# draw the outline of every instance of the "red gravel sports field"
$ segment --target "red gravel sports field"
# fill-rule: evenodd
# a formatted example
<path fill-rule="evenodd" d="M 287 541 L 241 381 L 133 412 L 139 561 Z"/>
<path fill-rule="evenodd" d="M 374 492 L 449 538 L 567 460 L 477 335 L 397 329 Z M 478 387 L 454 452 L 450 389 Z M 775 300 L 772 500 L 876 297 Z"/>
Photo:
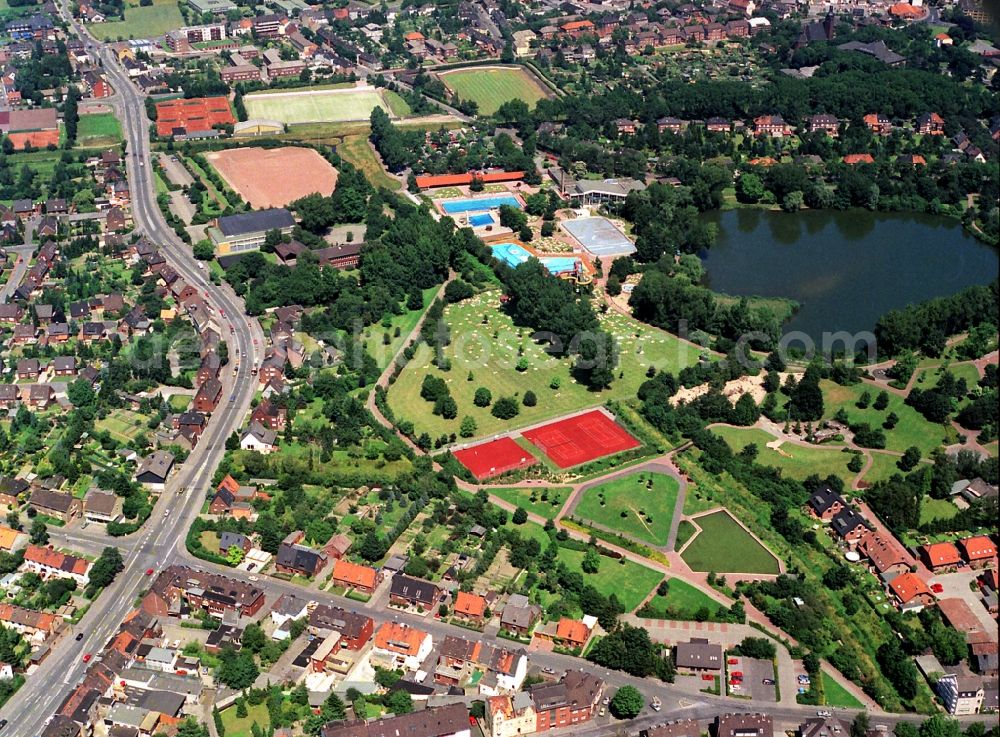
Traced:
<path fill-rule="evenodd" d="M 638 447 L 640 443 L 612 419 L 598 409 L 590 412 L 523 432 L 523 436 L 539 448 L 560 468 L 569 468 L 605 456 Z"/>
<path fill-rule="evenodd" d="M 530 452 L 519 446 L 515 441 L 508 437 L 504 437 L 468 448 L 456 451 L 453 454 L 458 461 L 470 471 L 477 480 L 481 480 L 499 475 L 512 470 L 529 467 L 538 461 Z"/>

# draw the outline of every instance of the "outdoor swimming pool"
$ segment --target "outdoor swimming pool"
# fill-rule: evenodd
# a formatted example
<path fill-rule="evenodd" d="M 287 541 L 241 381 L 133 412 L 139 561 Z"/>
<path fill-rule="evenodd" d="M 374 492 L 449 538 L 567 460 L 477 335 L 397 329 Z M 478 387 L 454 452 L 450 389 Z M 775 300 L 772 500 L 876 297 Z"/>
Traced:
<path fill-rule="evenodd" d="M 452 200 L 447 201 L 442 203 L 441 207 L 446 214 L 459 214 L 473 212 L 480 212 L 498 208 L 505 204 L 521 210 L 521 205 L 517 198 L 512 195 L 496 195 L 498 196 Z"/>
<path fill-rule="evenodd" d="M 496 219 L 489 213 L 479 213 L 468 216 L 469 224 L 473 227 L 480 227 L 494 225 L 497 223 Z"/>
<path fill-rule="evenodd" d="M 512 243 L 502 243 L 491 246 L 493 255 L 508 265 L 513 268 L 533 257 L 531 253 L 519 245 Z M 578 259 L 574 257 L 544 257 L 539 259 L 551 274 L 558 274 L 573 271 L 577 268 Z"/>

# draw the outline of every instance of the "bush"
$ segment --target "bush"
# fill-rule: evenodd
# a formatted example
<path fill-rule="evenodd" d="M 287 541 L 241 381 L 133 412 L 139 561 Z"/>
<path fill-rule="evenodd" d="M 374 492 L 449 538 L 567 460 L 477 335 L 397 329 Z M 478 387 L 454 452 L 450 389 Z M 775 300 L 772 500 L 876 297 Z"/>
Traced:
<path fill-rule="evenodd" d="M 519 414 L 519 407 L 517 401 L 512 397 L 501 397 L 494 405 L 490 413 L 498 419 L 507 420 L 514 418 Z"/>
<path fill-rule="evenodd" d="M 522 399 L 523 405 L 527 407 L 532 407 L 536 406 L 537 402 L 537 398 L 534 392 L 528 389 L 525 393 Z"/>

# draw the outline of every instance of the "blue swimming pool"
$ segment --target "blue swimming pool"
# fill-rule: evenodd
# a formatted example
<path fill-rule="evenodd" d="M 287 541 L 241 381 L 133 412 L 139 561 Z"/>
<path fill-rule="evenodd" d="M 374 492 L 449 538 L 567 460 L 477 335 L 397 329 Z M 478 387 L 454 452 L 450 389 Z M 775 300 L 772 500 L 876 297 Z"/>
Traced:
<path fill-rule="evenodd" d="M 468 216 L 469 224 L 473 227 L 480 227 L 494 225 L 497 223 L 496 219 L 489 213 L 479 213 Z"/>
<path fill-rule="evenodd" d="M 442 208 L 446 214 L 459 214 L 471 212 L 480 212 L 498 208 L 503 205 L 508 205 L 521 209 L 521 203 L 512 195 L 496 195 L 498 196 L 452 200 L 447 201 L 442 203 Z"/>
<path fill-rule="evenodd" d="M 494 256 L 513 268 L 533 257 L 531 253 L 519 245 L 512 243 L 503 243 L 490 246 Z M 563 257 L 544 257 L 539 259 L 549 272 L 553 274 L 558 274 L 573 271 L 577 268 L 578 259 L 574 257 Z"/>

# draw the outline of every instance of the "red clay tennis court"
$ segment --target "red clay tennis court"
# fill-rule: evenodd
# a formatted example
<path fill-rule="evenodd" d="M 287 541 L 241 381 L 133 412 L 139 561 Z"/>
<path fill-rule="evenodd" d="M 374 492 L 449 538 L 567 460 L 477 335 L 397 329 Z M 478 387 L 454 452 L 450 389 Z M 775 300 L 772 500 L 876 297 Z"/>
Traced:
<path fill-rule="evenodd" d="M 499 475 L 512 470 L 529 467 L 537 462 L 536 458 L 528 451 L 518 445 L 515 441 L 507 437 L 452 452 L 456 459 L 471 472 L 478 481 Z"/>
<path fill-rule="evenodd" d="M 626 450 L 638 447 L 640 443 L 612 419 L 598 409 L 590 412 L 523 432 L 522 435 L 539 448 L 560 468 L 566 468 Z"/>

